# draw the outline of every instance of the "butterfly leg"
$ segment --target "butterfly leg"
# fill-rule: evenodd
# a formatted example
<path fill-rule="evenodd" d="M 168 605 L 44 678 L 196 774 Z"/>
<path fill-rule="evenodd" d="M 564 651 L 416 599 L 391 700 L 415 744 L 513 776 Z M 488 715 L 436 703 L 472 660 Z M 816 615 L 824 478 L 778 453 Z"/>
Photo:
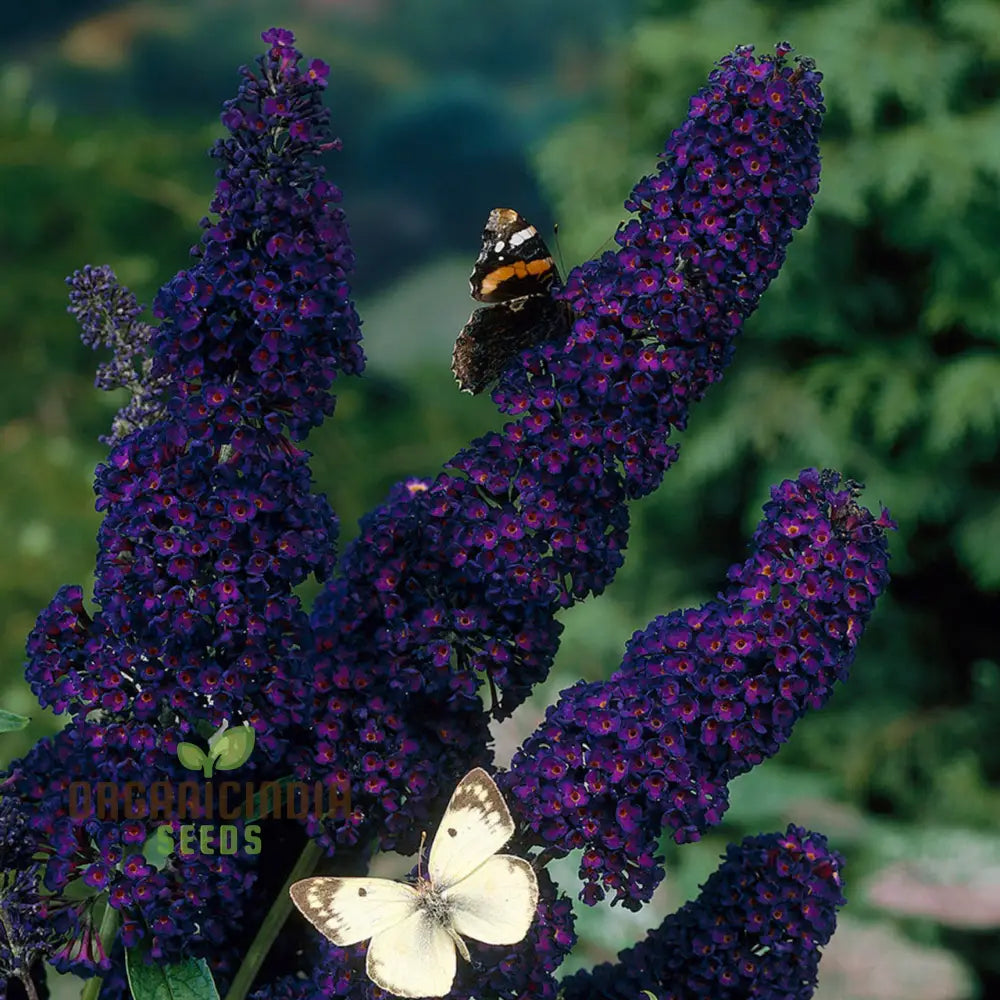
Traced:
<path fill-rule="evenodd" d="M 451 927 L 445 927 L 455 944 L 458 951 L 466 962 L 471 962 L 471 957 L 464 939 Z"/>

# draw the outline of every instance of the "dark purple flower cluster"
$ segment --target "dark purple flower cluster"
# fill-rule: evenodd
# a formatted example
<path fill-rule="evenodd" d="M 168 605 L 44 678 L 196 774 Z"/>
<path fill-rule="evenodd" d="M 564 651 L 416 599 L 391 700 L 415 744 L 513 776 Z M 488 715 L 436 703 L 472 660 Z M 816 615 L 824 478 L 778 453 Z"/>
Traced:
<path fill-rule="evenodd" d="M 309 623 L 294 589 L 311 575 L 324 579 L 335 566 L 337 522 L 324 496 L 312 494 L 308 455 L 288 439 L 303 435 L 333 407 L 328 392 L 336 371 L 359 372 L 364 362 L 346 278 L 353 259 L 337 190 L 325 180 L 318 156 L 334 145 L 320 100 L 327 70 L 318 62 L 302 70 L 289 33 L 273 29 L 258 74 L 247 71 L 239 96 L 224 115 L 233 136 L 215 148 L 224 163 L 214 206 L 221 217 L 207 229 L 196 266 L 176 278 L 159 297 L 154 364 L 146 368 L 126 342 L 137 326 L 138 306 L 105 270 L 83 271 L 73 280 L 72 307 L 90 339 L 120 348 L 109 374 L 131 366 L 164 391 L 166 413 L 150 412 L 114 446 L 96 474 L 97 508 L 103 512 L 92 612 L 84 606 L 82 587 L 64 586 L 40 617 L 29 638 L 26 675 L 41 703 L 76 717 L 69 727 L 15 766 L 5 785 L 31 806 L 31 824 L 50 850 L 45 885 L 56 893 L 78 878 L 121 913 L 121 937 L 128 945 L 146 937 L 154 957 L 206 954 L 218 965 L 239 954 L 239 942 L 221 946 L 248 906 L 266 905 L 248 898 L 258 858 L 204 854 L 177 856 L 167 867 L 153 865 L 144 851 L 156 823 L 70 816 L 67 793 L 70 780 L 113 784 L 188 778 L 173 755 L 179 741 L 228 724 L 250 723 L 256 732 L 255 758 L 240 775 L 288 776 L 305 754 L 303 734 L 309 721 Z M 80 933 L 63 964 L 89 972 L 107 963 L 94 936 L 88 905 L 80 904 Z"/>
<path fill-rule="evenodd" d="M 35 841 L 28 836 L 28 823 L 24 803 L 19 799 L 10 795 L 0 795 L 0 872 L 23 868 L 31 863 L 36 848 Z"/>
<path fill-rule="evenodd" d="M 0 982 L 15 976 L 24 981 L 34 974 L 33 966 L 40 957 L 47 957 L 53 949 L 53 932 L 51 926 L 38 916 L 44 910 L 45 902 L 40 889 L 40 865 L 32 864 L 27 867 L 0 875 Z"/>
<path fill-rule="evenodd" d="M 113 270 L 107 266 L 95 267 L 87 265 L 66 280 L 71 287 L 69 312 L 74 315 L 81 327 L 81 340 L 93 348 L 103 347 L 112 349 L 113 359 L 98 366 L 95 385 L 104 390 L 124 388 L 130 392 L 130 400 L 115 417 L 110 435 L 99 438 L 104 444 L 112 445 L 120 441 L 132 431 L 162 419 L 166 413 L 165 396 L 173 377 L 172 373 L 152 377 L 151 345 L 155 327 L 138 319 L 143 310 L 132 293 L 118 283 Z"/>
<path fill-rule="evenodd" d="M 29 975 L 36 976 L 38 971 L 32 968 L 38 958 L 43 957 L 55 960 L 59 949 L 78 929 L 73 913 L 68 912 L 59 900 L 44 893 L 42 885 L 43 870 L 42 863 L 51 848 L 32 828 L 29 820 L 28 803 L 16 796 L 5 794 L 0 797 L 0 984 L 8 977 L 17 977 L 24 981 Z"/>
<path fill-rule="evenodd" d="M 842 857 L 829 849 L 825 838 L 790 825 L 784 835 L 773 834 L 747 838 L 739 845 L 730 845 L 720 868 L 708 878 L 698 898 L 670 916 L 641 943 L 620 953 L 617 962 L 577 973 L 563 981 L 564 1000 L 635 1000 L 647 989 L 660 1000 L 748 1000 L 808 1000 L 815 988 L 820 948 L 828 942 L 835 928 L 837 908 L 844 904 L 841 879 Z"/>
<path fill-rule="evenodd" d="M 728 587 L 704 606 L 659 617 L 630 640 L 621 668 L 608 681 L 580 683 L 563 692 L 536 732 L 522 746 L 501 782 L 514 810 L 535 833 L 538 842 L 559 853 L 582 849 L 583 900 L 595 903 L 609 890 L 628 908 L 637 909 L 664 876 L 656 852 L 661 831 L 669 828 L 677 842 L 696 840 L 705 829 L 719 822 L 728 805 L 727 782 L 776 752 L 805 710 L 822 706 L 836 681 L 845 680 L 859 638 L 888 580 L 885 529 L 893 526 L 884 510 L 878 519 L 856 503 L 856 488 L 833 473 L 808 470 L 774 488 L 752 541 L 750 557 L 730 569 Z"/>
<path fill-rule="evenodd" d="M 149 378 L 169 391 L 166 418 L 142 425 L 117 443 L 97 472 L 98 509 L 106 513 L 99 535 L 95 616 L 87 614 L 79 587 L 62 589 L 29 638 L 28 678 L 41 702 L 62 711 L 104 711 L 107 719 L 177 723 L 183 731 L 197 719 L 254 723 L 260 744 L 275 754 L 283 728 L 306 721 L 308 620 L 292 590 L 311 575 L 324 579 L 333 570 L 337 522 L 324 497 L 312 494 L 308 456 L 284 435 L 303 436 L 333 406 L 328 391 L 337 369 L 357 373 L 363 365 L 358 324 L 346 279 L 353 258 L 337 190 L 325 180 L 317 158 L 334 144 L 320 99 L 327 71 L 319 62 L 303 70 L 288 33 L 274 29 L 265 36 L 271 47 L 257 75 L 247 70 L 239 95 L 223 115 L 232 135 L 214 150 L 224 162 L 214 205 L 220 219 L 207 226 L 197 266 L 176 276 L 157 301 L 156 359 Z M 90 270 L 74 277 L 73 307 L 89 338 L 122 346 L 135 326 L 138 306 L 104 271 Z M 138 363 L 127 346 L 108 369 L 115 372 Z"/>
<path fill-rule="evenodd" d="M 558 611 L 605 589 L 622 563 L 628 532 L 627 500 L 653 490 L 677 453 L 667 435 L 685 424 L 689 407 L 721 376 L 742 323 L 779 267 L 793 231 L 804 224 L 819 172 L 820 77 L 805 64 L 787 66 L 782 45 L 774 57 L 756 58 L 745 48 L 724 59 L 692 104 L 688 120 L 669 140 L 657 176 L 642 179 L 627 203 L 638 215 L 617 234 L 622 249 L 573 271 L 562 294 L 578 316 L 567 344 L 547 344 L 527 353 L 503 376 L 493 398 L 518 419 L 459 453 L 433 482 L 401 485 L 362 525 L 362 532 L 313 610 L 319 691 L 335 693 L 324 712 L 317 765 L 346 763 L 333 747 L 344 733 L 362 731 L 366 742 L 356 749 L 354 802 L 368 802 L 384 848 L 412 849 L 434 801 L 481 757 L 486 730 L 478 693 L 485 682 L 502 693 L 496 716 L 507 716 L 548 673 L 559 643 Z M 380 709 L 372 714 L 367 701 L 377 691 Z"/>
<path fill-rule="evenodd" d="M 620 248 L 574 270 L 558 294 L 578 316 L 567 345 L 550 344 L 522 357 L 522 369 L 509 369 L 494 397 L 503 411 L 524 417 L 504 431 L 531 460 L 533 468 L 596 479 L 614 469 L 629 497 L 644 496 L 657 486 L 676 453 L 664 443 L 672 427 L 684 428 L 690 408 L 722 374 L 732 355 L 735 338 L 783 262 L 793 231 L 804 226 L 819 182 L 818 138 L 823 110 L 820 76 L 807 61 L 787 62 L 790 45 L 781 44 L 773 56 L 754 56 L 752 47 L 738 48 L 711 73 L 708 85 L 692 98 L 687 119 L 668 139 L 656 174 L 640 180 L 625 203 L 636 217 L 622 224 L 615 237 Z"/>
<path fill-rule="evenodd" d="M 184 439 L 185 426 L 173 424 L 174 439 L 164 437 L 160 426 L 138 430 L 117 446 L 97 473 L 98 508 L 104 510 L 94 596 L 101 609 L 91 617 L 83 605 L 81 587 L 63 587 L 29 636 L 27 677 L 42 704 L 79 713 L 101 708 L 109 719 L 177 723 L 184 731 L 200 717 L 217 726 L 224 721 L 248 721 L 259 727 L 258 741 L 270 749 L 282 727 L 304 721 L 308 671 L 300 652 L 309 624 L 292 589 L 313 573 L 323 578 L 331 569 L 337 525 L 324 497 L 312 494 L 307 455 L 286 441 L 250 427 L 234 427 L 224 455 L 209 442 Z"/>
<path fill-rule="evenodd" d="M 330 135 L 329 112 L 321 103 L 329 68 L 317 59 L 302 69 L 291 32 L 273 28 L 262 36 L 271 47 L 255 72 L 245 66 L 238 96 L 225 104 L 222 120 L 231 136 L 218 141 L 212 155 L 223 162 L 212 208 L 216 218 L 203 220 L 203 242 L 193 250 L 199 263 L 178 275 L 160 291 L 154 311 L 162 321 L 157 332 L 155 374 L 170 374 L 177 388 L 170 410 L 187 422 L 199 410 L 215 424 L 237 420 L 259 422 L 272 434 L 286 428 L 293 439 L 301 439 L 334 408 L 329 390 L 338 371 L 354 375 L 364 368 L 359 325 L 347 279 L 354 262 L 339 190 L 325 178 L 320 156 L 340 143 Z"/>

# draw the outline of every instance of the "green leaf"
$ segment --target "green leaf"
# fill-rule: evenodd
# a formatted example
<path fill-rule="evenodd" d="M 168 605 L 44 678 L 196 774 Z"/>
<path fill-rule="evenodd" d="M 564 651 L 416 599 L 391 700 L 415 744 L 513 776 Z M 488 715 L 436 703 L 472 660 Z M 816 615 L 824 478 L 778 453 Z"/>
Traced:
<path fill-rule="evenodd" d="M 985 505 L 983 509 L 971 513 L 955 529 L 955 547 L 964 564 L 971 572 L 982 589 L 988 590 L 1000 587 L 1000 502 Z"/>
<path fill-rule="evenodd" d="M 134 1000 L 219 1000 L 219 995 L 206 961 L 202 959 L 191 959 L 168 965 L 149 964 L 145 960 L 144 948 L 126 948 L 126 968 L 130 989 Z"/>
<path fill-rule="evenodd" d="M 931 451 L 939 454 L 950 452 L 964 443 L 979 440 L 991 454 L 1000 430 L 1000 359 L 992 352 L 970 352 L 965 355 L 940 365 L 931 391 L 930 404 L 932 417 L 927 443 Z"/>
<path fill-rule="evenodd" d="M 250 725 L 243 725 L 226 731 L 220 737 L 214 748 L 215 768 L 219 770 L 232 770 L 238 768 L 249 758 L 255 743 L 255 731 Z"/>
<path fill-rule="evenodd" d="M 0 710 L 0 733 L 24 729 L 31 720 L 27 717 L 1 709 Z"/>
<path fill-rule="evenodd" d="M 205 753 L 197 745 L 186 742 L 180 742 L 177 748 L 177 756 L 182 765 L 190 770 L 199 770 L 203 769 L 208 759 Z"/>

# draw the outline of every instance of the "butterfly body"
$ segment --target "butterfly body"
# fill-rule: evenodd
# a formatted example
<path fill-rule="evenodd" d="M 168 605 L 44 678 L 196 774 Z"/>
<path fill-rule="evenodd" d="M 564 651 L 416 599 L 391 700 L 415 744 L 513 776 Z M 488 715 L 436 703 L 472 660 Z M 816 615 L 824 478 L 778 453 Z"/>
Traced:
<path fill-rule="evenodd" d="M 522 858 L 495 853 L 511 838 L 515 828 L 507 806 L 491 778 L 481 769 L 474 769 L 458 783 L 430 849 L 427 878 L 418 877 L 415 885 L 381 878 L 309 878 L 291 885 L 290 893 L 297 907 L 327 938 L 343 947 L 371 938 L 366 958 L 366 974 L 381 988 L 402 997 L 444 996 L 451 988 L 457 968 L 456 950 L 467 961 L 471 960 L 464 937 L 490 944 L 513 944 L 523 939 L 533 921 L 538 898 L 537 878 L 530 864 Z"/>
<path fill-rule="evenodd" d="M 474 394 L 482 392 L 520 351 L 546 340 L 564 338 L 568 334 L 572 314 L 567 304 L 551 298 L 551 290 L 563 284 L 557 267 L 538 230 L 513 209 L 496 208 L 491 211 L 483 232 L 482 247 L 470 277 L 471 297 L 492 306 L 475 310 L 457 338 L 452 358 L 452 370 L 461 389 Z"/>

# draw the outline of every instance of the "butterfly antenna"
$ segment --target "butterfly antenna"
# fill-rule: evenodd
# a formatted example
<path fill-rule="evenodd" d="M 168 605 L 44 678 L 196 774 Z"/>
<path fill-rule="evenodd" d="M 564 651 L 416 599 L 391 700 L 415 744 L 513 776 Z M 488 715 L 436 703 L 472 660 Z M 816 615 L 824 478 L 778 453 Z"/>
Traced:
<path fill-rule="evenodd" d="M 566 274 L 567 270 L 558 239 L 559 224 L 555 223 L 553 227 L 553 243 L 561 274 Z M 586 259 L 595 259 L 616 242 L 613 235 L 604 240 L 588 255 Z"/>
<path fill-rule="evenodd" d="M 418 880 L 423 882 L 422 868 L 422 864 L 426 839 L 426 831 L 422 831 L 419 851 L 418 856 Z"/>
<path fill-rule="evenodd" d="M 552 229 L 553 237 L 553 245 L 555 250 L 555 254 L 558 266 L 559 275 L 566 275 L 566 270 L 565 261 L 561 249 L 559 238 L 559 223 L 555 222 Z"/>

